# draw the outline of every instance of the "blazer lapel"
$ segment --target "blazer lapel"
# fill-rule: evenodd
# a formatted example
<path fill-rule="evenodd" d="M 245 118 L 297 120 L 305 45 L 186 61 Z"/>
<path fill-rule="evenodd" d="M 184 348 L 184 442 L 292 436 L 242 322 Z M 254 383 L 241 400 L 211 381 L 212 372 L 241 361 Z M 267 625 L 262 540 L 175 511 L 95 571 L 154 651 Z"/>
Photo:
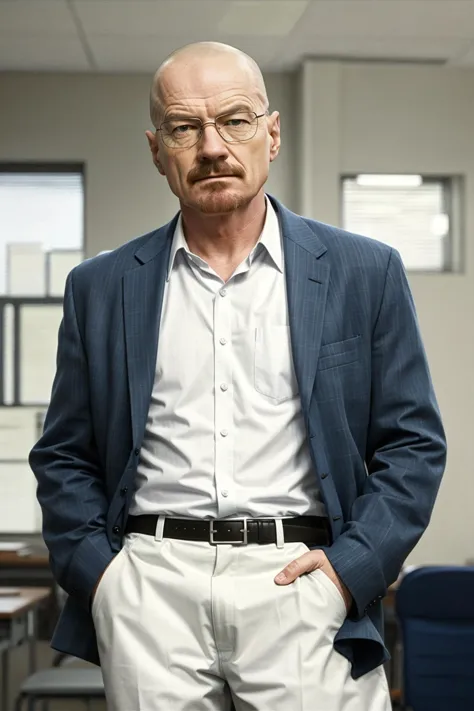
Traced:
<path fill-rule="evenodd" d="M 329 264 L 320 258 L 328 250 L 302 218 L 292 213 L 274 200 L 273 202 L 279 214 L 283 235 L 290 329 L 294 367 L 299 386 L 303 412 L 307 423 L 311 398 L 315 379 L 321 341 L 328 290 L 330 270 Z"/>
<path fill-rule="evenodd" d="M 171 223 L 156 231 L 135 255 L 137 266 L 126 272 L 123 278 L 123 303 L 127 366 L 131 412 L 133 440 L 135 448 L 140 446 L 145 427 L 156 370 L 156 362 L 163 297 L 171 245 L 177 217 Z"/>

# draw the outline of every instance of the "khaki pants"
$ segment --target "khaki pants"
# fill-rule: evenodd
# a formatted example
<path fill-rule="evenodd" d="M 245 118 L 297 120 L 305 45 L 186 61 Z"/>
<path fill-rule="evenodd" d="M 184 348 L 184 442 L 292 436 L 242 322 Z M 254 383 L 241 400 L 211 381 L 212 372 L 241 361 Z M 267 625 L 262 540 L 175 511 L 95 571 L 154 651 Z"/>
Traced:
<path fill-rule="evenodd" d="M 288 586 L 276 586 L 273 578 L 286 564 L 309 549 L 303 544 L 231 546 L 157 538 L 133 532 L 125 537 L 123 548 L 104 574 L 94 599 L 92 611 L 96 631 L 109 711 L 227 711 L 231 708 L 230 688 L 236 711 L 389 711 L 391 707 L 384 669 L 380 667 L 357 680 L 351 679 L 349 662 L 333 649 L 333 640 L 345 617 L 345 604 L 337 589 L 325 574 L 319 571 L 304 575 Z"/>

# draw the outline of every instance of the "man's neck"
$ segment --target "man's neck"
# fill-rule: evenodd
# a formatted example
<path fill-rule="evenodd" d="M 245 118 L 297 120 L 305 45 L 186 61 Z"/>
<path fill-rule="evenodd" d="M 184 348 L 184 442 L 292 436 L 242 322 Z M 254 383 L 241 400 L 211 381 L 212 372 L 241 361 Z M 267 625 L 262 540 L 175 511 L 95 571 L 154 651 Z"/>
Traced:
<path fill-rule="evenodd" d="M 190 251 L 208 262 L 218 262 L 224 264 L 231 264 L 242 259 L 242 255 L 249 253 L 258 240 L 264 226 L 266 213 L 266 203 L 263 189 L 249 204 L 231 213 L 220 215 L 210 215 L 199 213 L 182 206 L 183 231 Z"/>

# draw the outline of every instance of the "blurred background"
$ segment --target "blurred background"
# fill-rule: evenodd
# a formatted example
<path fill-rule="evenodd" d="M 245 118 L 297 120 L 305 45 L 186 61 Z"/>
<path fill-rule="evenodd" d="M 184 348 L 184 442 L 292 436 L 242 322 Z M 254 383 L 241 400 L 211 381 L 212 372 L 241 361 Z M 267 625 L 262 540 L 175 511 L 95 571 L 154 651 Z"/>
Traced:
<path fill-rule="evenodd" d="M 41 539 L 41 518 L 27 456 L 41 429 L 55 368 L 55 355 L 66 273 L 82 260 L 113 248 L 168 221 L 177 211 L 177 201 L 152 164 L 144 132 L 149 128 L 148 95 L 152 74 L 169 52 L 192 41 L 215 40 L 234 45 L 251 55 L 264 71 L 271 108 L 281 113 L 282 150 L 271 171 L 267 190 L 295 212 L 382 240 L 399 250 L 407 269 L 449 442 L 448 468 L 428 531 L 407 561 L 407 566 L 446 565 L 466 566 L 474 557 L 474 480 L 470 465 L 474 389 L 474 0 L 0 0 L 0 585 L 51 588 L 51 577 Z M 61 603 L 56 594 L 34 604 L 25 640 L 36 637 L 35 664 L 44 669 L 52 664 L 48 641 Z M 4 644 L 10 650 L 3 656 L 2 711 L 8 711 L 32 661 L 25 644 Z M 7 602 L 15 596 L 13 589 L 0 600 L 0 623 L 12 634 Z M 403 680 L 401 669 L 387 669 L 398 700 Z M 51 703 L 51 709 L 82 708 L 77 701 Z M 401 651 L 400 639 L 393 641 L 396 659 Z M 90 708 L 104 708 L 99 699 Z"/>

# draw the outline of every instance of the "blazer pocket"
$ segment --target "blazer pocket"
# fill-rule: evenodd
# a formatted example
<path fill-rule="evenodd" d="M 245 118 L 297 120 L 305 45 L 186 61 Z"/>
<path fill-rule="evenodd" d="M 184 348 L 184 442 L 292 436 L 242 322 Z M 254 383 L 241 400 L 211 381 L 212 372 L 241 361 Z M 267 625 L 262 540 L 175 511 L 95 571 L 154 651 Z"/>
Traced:
<path fill-rule="evenodd" d="M 318 371 L 350 364 L 359 360 L 360 354 L 360 345 L 362 340 L 360 334 L 356 336 L 340 341 L 322 345 L 320 349 L 318 364 Z"/>

